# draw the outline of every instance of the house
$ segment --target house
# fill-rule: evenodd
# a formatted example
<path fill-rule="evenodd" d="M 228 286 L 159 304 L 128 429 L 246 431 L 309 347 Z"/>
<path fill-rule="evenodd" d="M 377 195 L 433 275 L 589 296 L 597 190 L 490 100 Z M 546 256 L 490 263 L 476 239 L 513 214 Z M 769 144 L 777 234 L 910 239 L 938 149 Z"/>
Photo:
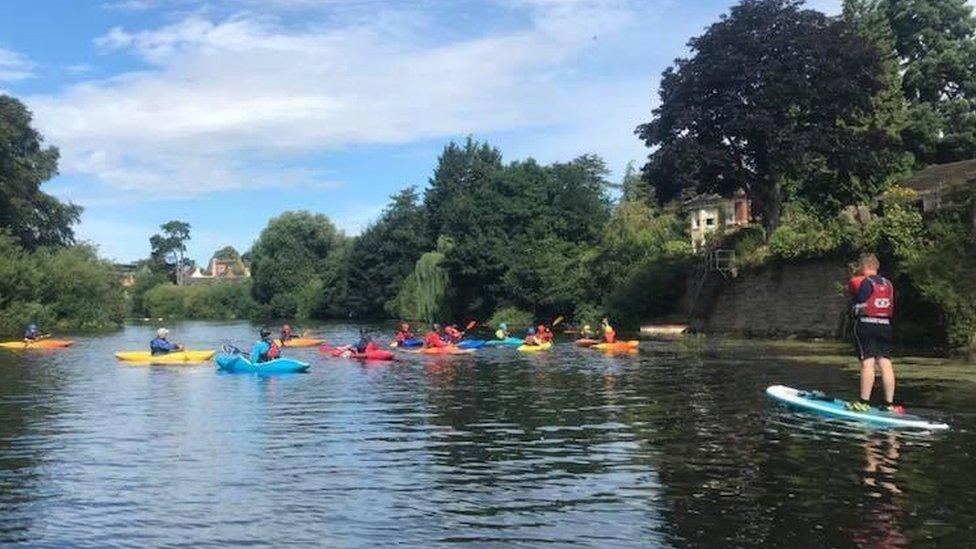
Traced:
<path fill-rule="evenodd" d="M 951 193 L 965 185 L 976 186 L 976 159 L 968 160 L 930 166 L 917 172 L 901 183 L 902 186 L 912 189 L 917 193 L 923 213 L 929 213 L 939 209 L 943 206 Z"/>
<path fill-rule="evenodd" d="M 138 270 L 138 265 L 134 263 L 129 263 L 127 264 L 115 264 L 116 272 L 121 281 L 123 288 L 130 288 L 135 282 L 135 276 Z"/>
<path fill-rule="evenodd" d="M 231 281 L 242 280 L 250 278 L 251 274 L 248 266 L 238 259 L 229 259 L 223 260 L 212 258 L 204 271 L 197 266 L 187 278 L 187 284 L 193 284 L 220 281 Z"/>
<path fill-rule="evenodd" d="M 735 230 L 750 223 L 751 219 L 751 202 L 743 189 L 738 189 L 732 196 L 727 198 L 717 194 L 698 195 L 686 201 L 682 205 L 688 216 L 692 245 L 696 250 L 702 247 L 707 241 L 709 236 L 720 229 L 724 232 Z"/>

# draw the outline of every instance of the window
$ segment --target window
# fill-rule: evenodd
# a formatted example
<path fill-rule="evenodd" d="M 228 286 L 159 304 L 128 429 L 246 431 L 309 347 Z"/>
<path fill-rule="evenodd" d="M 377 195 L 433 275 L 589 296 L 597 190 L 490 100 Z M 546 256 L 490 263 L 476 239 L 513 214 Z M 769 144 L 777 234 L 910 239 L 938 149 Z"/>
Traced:
<path fill-rule="evenodd" d="M 706 218 L 706 226 L 709 227 L 713 227 L 715 223 L 715 219 L 713 217 L 710 217 Z"/>

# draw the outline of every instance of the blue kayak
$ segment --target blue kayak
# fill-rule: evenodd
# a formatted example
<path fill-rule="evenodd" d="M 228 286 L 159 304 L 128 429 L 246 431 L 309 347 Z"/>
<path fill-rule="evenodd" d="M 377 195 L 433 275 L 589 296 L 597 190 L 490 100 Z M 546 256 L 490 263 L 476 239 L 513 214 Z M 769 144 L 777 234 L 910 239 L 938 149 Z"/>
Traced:
<path fill-rule="evenodd" d="M 947 424 L 940 422 L 933 422 L 912 414 L 888 412 L 872 406 L 870 410 L 863 412 L 848 409 L 848 402 L 843 400 L 828 396 L 818 391 L 803 391 L 780 385 L 767 387 L 766 392 L 768 396 L 780 402 L 799 409 L 822 414 L 881 426 L 935 430 L 944 430 L 950 428 Z"/>
<path fill-rule="evenodd" d="M 518 338 L 512 337 L 508 337 L 504 339 L 496 339 L 490 340 L 484 343 L 484 347 L 501 346 L 519 346 L 523 344 L 525 340 Z"/>
<path fill-rule="evenodd" d="M 404 340 L 403 342 L 397 343 L 397 347 L 406 348 L 411 348 L 422 347 L 424 343 L 423 339 L 417 338 L 412 338 Z"/>
<path fill-rule="evenodd" d="M 289 358 L 280 358 L 255 365 L 247 358 L 241 355 L 221 354 L 216 356 L 215 360 L 218 365 L 218 370 L 223 372 L 232 373 L 279 374 L 305 372 L 310 368 L 310 364 Z"/>
<path fill-rule="evenodd" d="M 486 340 L 474 339 L 470 339 L 466 340 L 462 340 L 455 345 L 460 349 L 478 349 L 486 344 Z"/>

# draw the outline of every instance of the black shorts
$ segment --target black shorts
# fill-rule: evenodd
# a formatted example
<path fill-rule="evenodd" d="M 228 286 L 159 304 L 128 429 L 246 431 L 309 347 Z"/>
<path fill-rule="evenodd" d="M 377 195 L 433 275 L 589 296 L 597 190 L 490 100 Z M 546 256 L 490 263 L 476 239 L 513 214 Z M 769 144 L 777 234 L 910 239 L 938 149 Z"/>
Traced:
<path fill-rule="evenodd" d="M 891 324 L 868 323 L 861 320 L 855 320 L 853 327 L 853 340 L 857 357 L 861 360 L 872 358 L 890 358 L 892 353 L 893 340 Z"/>

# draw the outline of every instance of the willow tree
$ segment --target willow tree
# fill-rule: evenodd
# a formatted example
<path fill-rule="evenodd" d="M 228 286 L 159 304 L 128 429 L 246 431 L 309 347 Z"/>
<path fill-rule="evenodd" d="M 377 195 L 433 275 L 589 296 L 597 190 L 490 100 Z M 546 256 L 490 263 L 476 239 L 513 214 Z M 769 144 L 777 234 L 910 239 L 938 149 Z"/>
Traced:
<path fill-rule="evenodd" d="M 413 271 L 408 277 L 394 303 L 395 309 L 401 317 L 429 322 L 441 319 L 449 314 L 448 297 L 450 286 L 450 279 L 444 264 L 445 255 L 453 245 L 449 238 L 441 237 L 438 241 L 438 250 L 424 253 L 417 261 Z"/>

